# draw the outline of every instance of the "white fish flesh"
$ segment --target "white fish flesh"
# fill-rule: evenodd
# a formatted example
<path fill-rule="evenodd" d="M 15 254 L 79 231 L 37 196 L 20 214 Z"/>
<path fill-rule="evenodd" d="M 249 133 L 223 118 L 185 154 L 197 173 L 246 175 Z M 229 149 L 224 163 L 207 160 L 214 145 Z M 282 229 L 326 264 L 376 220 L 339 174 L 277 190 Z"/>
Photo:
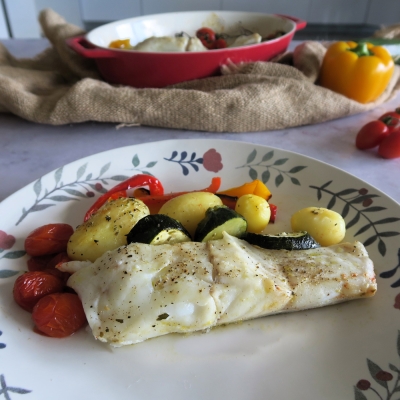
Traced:
<path fill-rule="evenodd" d="M 73 262 L 64 264 L 63 269 L 73 272 L 67 283 L 76 291 L 81 299 L 90 327 L 95 338 L 117 347 L 141 342 L 147 339 L 174 332 L 185 333 L 208 329 L 218 325 L 279 313 L 325 306 L 348 300 L 373 296 L 377 289 L 373 264 L 362 244 L 357 242 L 306 250 L 267 250 L 259 248 L 225 233 L 223 239 L 204 243 L 190 242 L 172 245 L 160 245 L 156 246 L 134 243 L 106 253 L 94 262 Z"/>
<path fill-rule="evenodd" d="M 165 36 L 161 37 L 151 37 L 139 43 L 131 49 L 144 52 L 182 52 L 189 51 L 187 52 L 207 51 L 207 49 L 197 37 L 191 38 L 187 36 L 169 37 L 171 36 Z"/>

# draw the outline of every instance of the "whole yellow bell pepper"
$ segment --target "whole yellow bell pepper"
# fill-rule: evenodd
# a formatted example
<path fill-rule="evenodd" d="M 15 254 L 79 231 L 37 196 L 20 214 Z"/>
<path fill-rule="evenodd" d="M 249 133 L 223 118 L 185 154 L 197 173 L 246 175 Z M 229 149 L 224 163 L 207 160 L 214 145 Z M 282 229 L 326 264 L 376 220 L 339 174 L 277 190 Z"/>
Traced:
<path fill-rule="evenodd" d="M 389 52 L 384 48 L 380 46 L 374 46 L 369 43 L 343 42 L 336 42 L 329 47 L 324 57 L 320 72 L 319 83 L 322 86 L 361 103 L 366 103 L 374 101 L 383 93 L 389 82 L 394 70 L 394 62 Z"/>

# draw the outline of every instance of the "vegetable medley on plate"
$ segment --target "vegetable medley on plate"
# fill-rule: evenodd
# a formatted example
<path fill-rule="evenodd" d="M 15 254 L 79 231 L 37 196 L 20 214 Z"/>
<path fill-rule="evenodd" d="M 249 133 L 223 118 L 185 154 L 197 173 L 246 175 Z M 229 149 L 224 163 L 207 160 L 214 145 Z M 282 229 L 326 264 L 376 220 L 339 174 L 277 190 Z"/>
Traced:
<path fill-rule="evenodd" d="M 374 295 L 376 286 L 373 264 L 361 242 L 341 243 L 345 235 L 345 223 L 339 213 L 319 207 L 309 207 L 279 218 L 291 218 L 292 233 L 267 234 L 268 226 L 276 220 L 278 207 L 270 202 L 272 194 L 262 181 L 255 180 L 230 189 L 220 190 L 221 178 L 214 178 L 207 188 L 189 192 L 165 193 L 162 183 L 153 176 L 138 174 L 117 185 L 98 198 L 86 213 L 81 224 L 75 229 L 66 223 L 48 224 L 37 228 L 25 239 L 25 249 L 30 258 L 27 266 L 29 271 L 17 278 L 13 292 L 15 301 L 24 309 L 31 312 L 36 331 L 52 337 L 67 337 L 88 323 L 95 338 L 115 346 L 131 344 L 172 332 L 193 332 L 232 322 L 288 311 L 296 311 Z"/>

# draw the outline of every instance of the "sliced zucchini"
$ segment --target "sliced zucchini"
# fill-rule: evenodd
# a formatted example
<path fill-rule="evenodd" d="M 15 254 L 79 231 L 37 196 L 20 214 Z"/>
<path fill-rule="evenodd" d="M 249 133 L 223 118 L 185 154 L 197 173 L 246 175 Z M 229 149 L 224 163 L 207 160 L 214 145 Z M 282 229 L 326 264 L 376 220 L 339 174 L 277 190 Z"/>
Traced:
<path fill-rule="evenodd" d="M 171 244 L 191 241 L 191 237 L 189 233 L 180 222 L 168 216 L 160 214 L 156 214 L 152 215 L 149 215 L 140 219 L 127 235 L 127 240 L 128 244 L 135 242 L 155 245 L 164 244 Z"/>
<path fill-rule="evenodd" d="M 274 235 L 270 234 L 264 235 L 262 234 L 248 233 L 242 238 L 249 243 L 266 249 L 283 250 L 303 250 L 315 248 L 320 247 L 319 243 L 314 240 L 306 231 L 301 231 L 303 232 L 282 233 Z"/>
<path fill-rule="evenodd" d="M 246 232 L 247 226 L 247 221 L 239 214 L 233 210 L 225 206 L 216 206 L 207 209 L 205 218 L 199 223 L 194 236 L 194 240 L 200 242 L 206 242 L 210 240 L 214 240 L 221 239 L 224 231 L 233 236 L 240 237 Z"/>

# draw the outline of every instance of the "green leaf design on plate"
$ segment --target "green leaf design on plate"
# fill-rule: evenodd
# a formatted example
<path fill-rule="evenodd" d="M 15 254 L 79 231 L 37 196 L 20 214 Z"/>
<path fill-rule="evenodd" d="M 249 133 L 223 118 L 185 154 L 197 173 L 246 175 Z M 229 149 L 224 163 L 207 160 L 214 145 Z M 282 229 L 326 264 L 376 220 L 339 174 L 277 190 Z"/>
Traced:
<path fill-rule="evenodd" d="M 131 161 L 134 168 L 131 170 L 135 170 L 141 173 L 153 176 L 150 172 L 144 169 L 145 168 L 153 168 L 157 163 L 157 161 L 152 161 L 147 163 L 144 167 L 140 167 L 141 160 L 140 159 L 138 155 L 139 154 L 135 154 L 132 159 Z M 186 154 L 186 152 L 183 153 Z M 176 153 L 175 157 L 177 155 Z"/>
<path fill-rule="evenodd" d="M 104 173 L 108 171 L 111 165 L 111 162 L 109 162 L 103 166 L 100 171 L 99 176 L 99 177 L 103 175 Z"/>
<path fill-rule="evenodd" d="M 16 271 L 4 269 L 5 270 L 0 270 L 0 279 L 4 279 L 12 277 L 18 274 L 19 272 L 20 271 Z"/>
<path fill-rule="evenodd" d="M 297 174 L 307 168 L 307 166 L 300 165 L 296 166 L 290 166 L 287 168 L 280 168 L 290 162 L 290 158 L 279 158 L 275 159 L 275 151 L 271 150 L 259 157 L 256 148 L 247 155 L 246 163 L 236 168 L 238 169 L 243 168 L 247 168 L 249 172 L 249 176 L 252 180 L 261 178 L 262 182 L 267 183 L 273 178 L 275 186 L 278 187 L 286 181 L 286 177 L 294 185 L 300 186 L 301 184 L 299 178 L 291 175 Z"/>
<path fill-rule="evenodd" d="M 354 387 L 355 399 L 356 400 L 368 400 L 366 396 L 365 396 L 361 390 L 356 387 Z"/>
<path fill-rule="evenodd" d="M 39 197 L 42 189 L 41 183 L 41 179 L 38 179 L 34 184 L 33 188 L 35 193 L 37 197 Z"/>
<path fill-rule="evenodd" d="M 31 212 L 39 212 L 54 206 L 58 203 L 63 203 L 71 201 L 76 201 L 89 196 L 93 196 L 93 191 L 100 193 L 104 193 L 108 190 L 102 186 L 108 184 L 107 180 L 114 181 L 124 181 L 129 177 L 124 175 L 119 175 L 103 178 L 102 175 L 109 170 L 111 163 L 109 162 L 101 166 L 99 174 L 95 177 L 92 172 L 88 173 L 85 178 L 81 179 L 85 174 L 87 169 L 88 163 L 81 165 L 76 172 L 76 180 L 64 184 L 63 179 L 64 168 L 57 169 L 54 174 L 54 186 L 43 188 L 42 179 L 38 179 L 33 185 L 33 189 L 36 196 L 35 202 L 28 208 L 24 207 L 22 211 L 21 216 L 16 223 L 18 226 Z M 61 192 L 67 193 L 69 196 L 59 193 Z"/>
<path fill-rule="evenodd" d="M 62 175 L 63 171 L 63 167 L 60 168 L 56 170 L 54 175 L 56 184 L 58 184 L 60 182 Z"/>
<path fill-rule="evenodd" d="M 23 250 L 15 250 L 17 251 L 12 251 L 7 253 L 0 258 L 11 259 L 17 259 L 22 257 L 25 256 L 26 252 Z"/>
<path fill-rule="evenodd" d="M 381 256 L 385 256 L 387 251 L 387 247 L 383 239 L 386 238 L 400 235 L 400 232 L 378 228 L 380 226 L 400 221 L 400 218 L 394 217 L 390 217 L 380 218 L 374 221 L 377 214 L 388 209 L 379 205 L 375 205 L 371 206 L 375 200 L 380 198 L 378 194 L 371 193 L 365 188 L 348 188 L 340 190 L 336 192 L 329 189 L 333 181 L 329 181 L 320 186 L 310 185 L 310 188 L 317 190 L 317 198 L 319 202 L 325 194 L 329 199 L 326 208 L 331 209 L 335 206 L 339 208 L 339 202 L 344 205 L 340 213 L 346 222 L 346 229 L 357 227 L 356 233 L 353 235 L 356 237 L 371 231 L 370 236 L 364 239 L 363 243 L 366 247 L 376 243 L 379 252 Z"/>
<path fill-rule="evenodd" d="M 83 176 L 85 172 L 87 167 L 87 163 L 86 163 L 80 167 L 79 168 L 77 171 L 77 181 Z"/>
<path fill-rule="evenodd" d="M 382 368 L 372 360 L 367 358 L 367 366 L 373 381 L 381 387 L 374 387 L 374 383 L 366 379 L 361 379 L 354 388 L 355 400 L 367 399 L 367 392 L 371 393 L 371 398 L 385 400 L 394 400 L 393 394 L 400 392 L 400 369 L 392 363 L 388 363 L 389 369 L 394 372 L 398 376 L 394 376 L 391 372 Z M 397 353 L 400 358 L 400 330 L 397 333 Z M 382 389 L 385 394 L 381 396 Z"/>
<path fill-rule="evenodd" d="M 140 162 L 139 158 L 137 154 L 136 153 L 132 159 L 132 164 L 135 168 L 139 166 Z"/>

